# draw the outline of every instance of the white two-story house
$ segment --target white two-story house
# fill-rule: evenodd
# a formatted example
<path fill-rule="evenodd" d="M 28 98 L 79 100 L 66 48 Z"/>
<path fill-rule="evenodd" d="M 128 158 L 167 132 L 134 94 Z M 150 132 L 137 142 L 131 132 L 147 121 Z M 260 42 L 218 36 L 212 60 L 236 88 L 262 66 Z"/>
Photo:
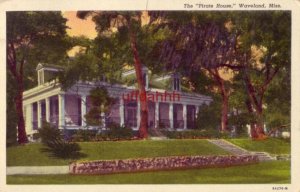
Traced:
<path fill-rule="evenodd" d="M 99 129 L 99 127 L 86 125 L 85 116 L 91 107 L 91 102 L 89 97 L 89 93 L 91 89 L 101 86 L 106 88 L 110 96 L 117 99 L 117 102 L 111 107 L 110 111 L 103 115 L 103 129 L 111 123 L 120 124 L 137 131 L 140 123 L 140 103 L 139 99 L 135 99 L 136 89 L 135 83 L 128 85 L 128 78 L 134 81 L 135 75 L 135 70 L 128 70 L 122 73 L 122 78 L 125 84 L 110 84 L 106 82 L 78 82 L 66 91 L 62 89 L 59 82 L 53 78 L 57 72 L 64 69 L 58 66 L 43 64 L 38 64 L 37 68 L 38 80 L 38 86 L 28 90 L 23 93 L 23 104 L 25 117 L 26 131 L 29 136 L 36 132 L 38 128 L 42 126 L 42 122 L 46 121 L 54 125 L 60 129 L 73 131 L 80 129 Z M 160 77 L 153 75 L 145 68 L 143 68 L 143 76 L 146 83 L 148 110 L 148 121 L 149 129 L 187 130 L 195 128 L 195 123 L 199 108 L 203 104 L 208 104 L 213 100 L 209 97 L 204 95 L 183 91 L 180 81 L 180 76 L 175 74 L 171 74 Z"/>

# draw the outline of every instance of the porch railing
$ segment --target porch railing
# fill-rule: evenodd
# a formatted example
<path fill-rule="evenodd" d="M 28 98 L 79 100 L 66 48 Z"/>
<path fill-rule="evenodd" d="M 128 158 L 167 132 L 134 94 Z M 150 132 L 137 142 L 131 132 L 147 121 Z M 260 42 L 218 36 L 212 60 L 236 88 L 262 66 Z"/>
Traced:
<path fill-rule="evenodd" d="M 174 126 L 175 130 L 177 128 L 184 128 L 184 120 L 174 120 Z"/>
<path fill-rule="evenodd" d="M 81 115 L 66 115 L 65 118 L 65 125 L 68 126 L 81 126 L 82 124 L 82 120 Z"/>
<path fill-rule="evenodd" d="M 159 119 L 159 128 L 161 129 L 170 128 L 170 120 L 168 119 Z"/>
<path fill-rule="evenodd" d="M 120 117 L 108 117 L 105 119 L 105 123 L 107 127 L 108 127 L 114 124 L 118 124 L 116 125 L 120 124 Z"/>
<path fill-rule="evenodd" d="M 131 119 L 125 119 L 125 123 L 124 121 L 126 127 L 137 127 L 137 120 Z"/>

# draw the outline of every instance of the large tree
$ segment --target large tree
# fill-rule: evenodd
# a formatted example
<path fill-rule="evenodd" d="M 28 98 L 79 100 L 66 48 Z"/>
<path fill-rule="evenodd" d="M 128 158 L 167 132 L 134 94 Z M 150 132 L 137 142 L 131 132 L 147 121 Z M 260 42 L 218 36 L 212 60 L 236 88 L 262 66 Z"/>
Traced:
<path fill-rule="evenodd" d="M 245 87 L 247 98 L 245 102 L 251 117 L 254 116 L 251 126 L 252 137 L 257 138 L 264 137 L 265 134 L 263 129 L 264 119 L 263 109 L 266 105 L 264 98 L 265 97 L 269 86 L 280 70 L 288 69 L 290 64 L 290 33 L 291 21 L 289 12 L 281 11 L 272 11 L 268 12 L 213 12 L 199 13 L 191 12 L 184 14 L 179 18 L 171 14 L 163 12 L 159 14 L 169 17 L 161 24 L 170 27 L 175 37 L 160 44 L 161 50 L 160 59 L 168 65 L 174 67 L 178 70 L 185 72 L 189 70 L 198 70 L 201 68 L 206 68 L 220 86 L 220 92 L 224 99 L 224 105 L 228 100 L 228 90 L 223 89 L 222 80 L 218 69 L 228 69 L 235 70 L 235 73 L 240 75 Z M 226 127 L 226 118 L 225 116 L 228 106 L 223 105 L 223 110 L 222 127 Z M 278 21 L 284 23 L 283 25 L 278 25 Z"/>
<path fill-rule="evenodd" d="M 63 59 L 66 55 L 66 50 L 69 49 L 70 45 L 67 40 L 66 35 L 66 19 L 63 18 L 60 12 L 7 12 L 7 68 L 13 80 L 12 84 L 15 85 L 16 90 L 13 96 L 17 116 L 18 138 L 19 144 L 28 142 L 25 127 L 23 111 L 23 91 L 28 88 L 34 85 L 34 81 L 32 77 L 34 72 L 35 67 L 38 62 L 54 62 Z M 8 86 L 10 86 L 10 82 L 8 82 Z"/>
<path fill-rule="evenodd" d="M 142 67 L 147 66 L 155 70 L 159 67 L 152 64 L 153 58 L 151 55 L 151 51 L 155 44 L 155 42 L 164 37 L 160 30 L 156 31 L 156 35 L 151 36 L 150 32 L 153 28 L 145 23 L 144 23 L 142 11 L 132 12 L 117 12 L 93 11 L 85 12 L 79 11 L 77 14 L 78 17 L 83 19 L 89 16 L 92 16 L 92 20 L 96 23 L 96 28 L 98 32 L 98 36 L 95 40 L 95 44 L 97 52 L 94 53 L 100 58 L 99 67 L 111 65 L 111 69 L 115 68 L 115 72 L 119 67 L 119 72 L 123 64 L 133 65 L 136 77 L 141 109 L 140 115 L 139 136 L 145 139 L 148 135 L 148 107 L 146 97 L 146 93 L 145 84 L 142 72 Z M 105 62 L 109 61 L 109 63 Z"/>
<path fill-rule="evenodd" d="M 159 45 L 160 53 L 158 58 L 170 68 L 179 72 L 188 77 L 189 77 L 194 73 L 198 73 L 205 69 L 206 73 L 205 75 L 209 75 L 213 81 L 215 86 L 211 91 L 216 91 L 221 95 L 222 101 L 222 107 L 220 127 L 220 131 L 227 131 L 228 117 L 229 108 L 228 103 L 231 90 L 230 89 L 228 78 L 224 77 L 225 71 L 230 69 L 231 63 L 235 62 L 235 56 L 236 36 L 231 33 L 231 28 L 226 25 L 229 21 L 227 15 L 223 13 L 210 13 L 212 12 L 202 13 L 192 12 L 190 13 L 181 13 L 179 17 L 171 13 L 160 13 L 166 20 L 160 25 L 163 27 L 168 27 L 173 33 L 173 38 L 166 40 Z M 196 84 L 195 78 L 194 78 L 192 83 Z"/>
<path fill-rule="evenodd" d="M 105 11 L 97 12 L 87 12 L 81 11 L 77 13 L 78 17 L 83 19 L 90 15 L 94 16 L 93 17 L 93 21 L 96 23 L 98 32 L 101 35 L 106 35 L 102 33 L 109 35 L 113 33 L 113 28 L 114 28 L 120 31 L 125 39 L 129 38 L 132 53 L 134 61 L 134 66 L 136 74 L 137 81 L 139 93 L 141 97 L 140 99 L 141 103 L 141 121 L 139 129 L 139 134 L 141 138 L 147 138 L 148 120 L 148 110 L 147 106 L 146 97 L 145 83 L 142 76 L 142 63 L 140 58 L 136 40 L 136 35 L 135 31 L 141 27 L 141 12 L 103 12 Z"/>
<path fill-rule="evenodd" d="M 249 113 L 255 117 L 255 121 L 251 125 L 251 134 L 253 138 L 265 138 L 264 126 L 265 120 L 264 108 L 268 107 L 265 98 L 266 97 L 270 86 L 278 74 L 284 71 L 289 71 L 290 67 L 291 41 L 291 17 L 290 12 L 284 11 L 270 11 L 268 12 L 254 12 L 238 13 L 235 18 L 234 22 L 236 33 L 238 33 L 240 43 L 237 49 L 237 54 L 239 58 L 238 64 L 240 68 L 240 73 L 242 77 L 247 95 L 247 100 L 246 102 Z M 290 90 L 281 83 L 279 90 L 276 90 L 280 93 L 284 89 Z M 289 73 L 284 73 L 289 76 Z"/>

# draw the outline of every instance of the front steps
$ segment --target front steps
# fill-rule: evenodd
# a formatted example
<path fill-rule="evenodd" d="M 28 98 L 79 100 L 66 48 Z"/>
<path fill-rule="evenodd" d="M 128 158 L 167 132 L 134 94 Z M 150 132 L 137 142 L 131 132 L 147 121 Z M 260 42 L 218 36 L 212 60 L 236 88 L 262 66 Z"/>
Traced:
<path fill-rule="evenodd" d="M 168 139 L 160 130 L 156 129 L 150 129 L 149 131 L 150 139 L 153 140 L 164 140 Z"/>
<path fill-rule="evenodd" d="M 161 137 L 150 137 L 150 140 L 167 140 L 168 138 L 164 136 L 159 136 Z"/>
<path fill-rule="evenodd" d="M 259 160 L 260 161 L 264 161 L 275 160 L 277 159 L 273 157 L 269 154 L 265 152 L 254 152 L 248 151 L 242 148 L 227 141 L 222 139 L 209 139 L 208 141 L 229 152 L 235 155 L 253 155 L 258 156 Z"/>
<path fill-rule="evenodd" d="M 258 156 L 259 160 L 261 161 L 265 161 L 276 160 L 276 158 L 272 157 L 269 153 L 265 152 L 252 152 L 252 154 Z"/>

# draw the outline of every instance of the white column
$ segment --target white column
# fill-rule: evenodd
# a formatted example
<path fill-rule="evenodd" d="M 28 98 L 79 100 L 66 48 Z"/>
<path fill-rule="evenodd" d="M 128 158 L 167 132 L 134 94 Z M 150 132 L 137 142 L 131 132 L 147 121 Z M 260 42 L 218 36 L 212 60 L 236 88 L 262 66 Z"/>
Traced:
<path fill-rule="evenodd" d="M 169 115 L 170 125 L 170 129 L 173 129 L 174 128 L 173 123 L 173 103 L 169 103 Z"/>
<path fill-rule="evenodd" d="M 196 105 L 198 106 L 195 106 L 196 110 L 195 111 L 195 117 L 197 120 L 199 111 L 200 106 Z"/>
<path fill-rule="evenodd" d="M 140 112 L 141 114 L 140 110 L 141 112 L 140 107 L 140 99 L 138 96 L 137 101 L 137 128 L 141 127 L 140 126 L 140 119 L 141 121 L 140 117 Z"/>
<path fill-rule="evenodd" d="M 86 96 L 84 95 L 82 95 L 81 98 L 81 122 L 82 120 L 81 124 L 82 126 L 86 126 L 86 122 L 85 117 L 87 110 L 86 100 Z"/>
<path fill-rule="evenodd" d="M 106 115 L 104 111 L 103 113 L 104 105 L 101 105 L 101 111 L 102 111 L 100 115 L 101 116 L 102 128 L 106 128 L 104 129 L 108 128 L 106 126 L 106 120 L 105 122 L 106 118 Z"/>
<path fill-rule="evenodd" d="M 185 104 L 183 104 L 183 115 L 184 125 L 184 129 L 187 129 L 187 105 Z"/>
<path fill-rule="evenodd" d="M 145 85 L 147 91 L 149 88 L 149 84 L 148 73 L 146 71 L 146 80 Z"/>
<path fill-rule="evenodd" d="M 58 95 L 59 109 L 59 128 L 63 128 L 65 125 L 65 96 L 64 94 L 60 94 Z"/>
<path fill-rule="evenodd" d="M 46 106 L 46 121 L 49 122 L 50 122 L 50 99 L 48 96 L 45 100 Z"/>
<path fill-rule="evenodd" d="M 30 130 L 33 130 L 33 103 L 32 103 L 28 106 L 30 106 L 30 121 L 29 119 L 30 126 L 29 124 Z"/>
<path fill-rule="evenodd" d="M 41 128 L 42 123 L 41 114 L 42 110 L 41 109 L 41 101 L 38 101 L 37 104 L 37 114 L 38 128 Z"/>
<path fill-rule="evenodd" d="M 120 97 L 119 102 L 119 107 L 120 121 L 120 126 L 124 126 L 125 122 L 124 124 L 124 101 L 122 97 Z"/>
<path fill-rule="evenodd" d="M 155 128 L 159 128 L 159 103 L 158 100 L 155 104 Z"/>
<path fill-rule="evenodd" d="M 23 107 L 25 107 L 24 113 L 25 127 L 27 132 L 31 132 L 32 130 L 32 104 L 29 104 Z"/>

